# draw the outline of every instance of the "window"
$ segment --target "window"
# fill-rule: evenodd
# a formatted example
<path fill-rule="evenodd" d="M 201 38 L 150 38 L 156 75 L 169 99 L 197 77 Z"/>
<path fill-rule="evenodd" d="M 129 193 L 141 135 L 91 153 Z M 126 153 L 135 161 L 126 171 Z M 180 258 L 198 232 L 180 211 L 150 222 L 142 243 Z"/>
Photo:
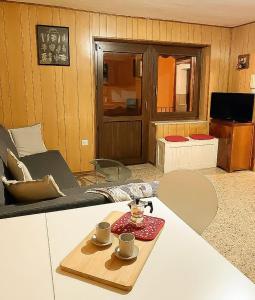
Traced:
<path fill-rule="evenodd" d="M 142 68 L 143 54 L 124 53 L 112 52 L 103 53 L 103 102 L 104 116 L 135 116 L 141 114 L 142 92 Z"/>
<path fill-rule="evenodd" d="M 152 118 L 155 120 L 182 119 L 194 119 L 198 117 L 199 89 L 200 59 L 200 48 L 179 47 L 163 46 L 155 46 L 154 59 L 155 70 L 154 75 L 154 101 L 152 101 Z"/>

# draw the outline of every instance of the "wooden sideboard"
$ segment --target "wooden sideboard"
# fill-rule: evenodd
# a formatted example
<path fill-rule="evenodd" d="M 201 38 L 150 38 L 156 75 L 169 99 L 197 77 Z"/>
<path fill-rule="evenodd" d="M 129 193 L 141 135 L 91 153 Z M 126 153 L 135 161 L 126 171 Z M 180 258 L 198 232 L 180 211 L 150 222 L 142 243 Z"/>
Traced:
<path fill-rule="evenodd" d="M 246 170 L 253 169 L 253 157 L 254 123 L 242 123 L 226 121 L 215 120 L 211 120 L 210 127 L 210 134 L 218 138 L 219 139 L 218 150 L 217 166 L 229 172 L 240 170 Z"/>

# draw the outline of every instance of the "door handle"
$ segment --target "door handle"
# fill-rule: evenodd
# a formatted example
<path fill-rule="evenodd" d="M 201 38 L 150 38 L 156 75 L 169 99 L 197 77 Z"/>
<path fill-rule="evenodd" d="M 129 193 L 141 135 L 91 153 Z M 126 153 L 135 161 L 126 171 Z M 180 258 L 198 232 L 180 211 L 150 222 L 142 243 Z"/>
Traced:
<path fill-rule="evenodd" d="M 146 99 L 145 101 L 145 110 L 149 109 L 148 108 L 148 104 Z"/>

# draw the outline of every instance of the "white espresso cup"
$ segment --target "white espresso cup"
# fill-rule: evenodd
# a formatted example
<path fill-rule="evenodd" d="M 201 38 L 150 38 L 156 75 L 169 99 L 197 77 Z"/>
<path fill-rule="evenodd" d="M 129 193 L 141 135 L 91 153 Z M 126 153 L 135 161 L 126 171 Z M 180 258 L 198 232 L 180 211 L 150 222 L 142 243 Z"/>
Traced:
<path fill-rule="evenodd" d="M 110 238 L 110 234 L 111 232 L 110 227 L 110 223 L 106 222 L 100 222 L 96 227 L 96 240 L 100 243 L 104 244 L 109 242 Z"/>
<path fill-rule="evenodd" d="M 133 255 L 134 249 L 134 244 L 135 236 L 131 233 L 122 233 L 119 237 L 119 252 L 120 256 L 126 257 L 130 257 Z"/>

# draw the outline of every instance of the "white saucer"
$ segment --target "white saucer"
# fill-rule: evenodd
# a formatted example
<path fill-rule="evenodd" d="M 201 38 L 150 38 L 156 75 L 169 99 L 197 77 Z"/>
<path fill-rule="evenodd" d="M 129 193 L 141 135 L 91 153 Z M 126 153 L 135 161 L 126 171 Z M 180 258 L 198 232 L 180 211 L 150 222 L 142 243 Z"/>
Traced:
<path fill-rule="evenodd" d="M 122 260 L 130 260 L 134 259 L 138 256 L 139 252 L 139 248 L 135 245 L 134 246 L 134 250 L 132 256 L 128 257 L 124 257 L 120 255 L 119 250 L 119 246 L 116 247 L 114 253 L 116 257 Z"/>
<path fill-rule="evenodd" d="M 101 243 L 97 241 L 96 236 L 94 233 L 91 238 L 91 241 L 94 245 L 102 247 L 107 246 L 112 244 L 113 240 L 113 236 L 111 233 L 109 241 L 106 243 Z"/>

